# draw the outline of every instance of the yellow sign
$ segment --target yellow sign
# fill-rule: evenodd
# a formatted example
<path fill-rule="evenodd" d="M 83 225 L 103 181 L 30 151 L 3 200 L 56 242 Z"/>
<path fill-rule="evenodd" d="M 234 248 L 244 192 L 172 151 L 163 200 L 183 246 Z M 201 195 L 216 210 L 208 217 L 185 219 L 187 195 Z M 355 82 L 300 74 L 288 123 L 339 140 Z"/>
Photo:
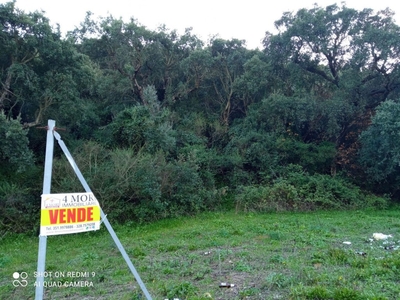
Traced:
<path fill-rule="evenodd" d="M 68 194 L 48 194 L 42 195 L 41 208 L 41 228 L 40 233 L 42 236 L 53 235 L 57 235 L 75 233 L 97 230 L 100 228 L 100 207 L 98 202 L 93 193 L 70 193 Z"/>

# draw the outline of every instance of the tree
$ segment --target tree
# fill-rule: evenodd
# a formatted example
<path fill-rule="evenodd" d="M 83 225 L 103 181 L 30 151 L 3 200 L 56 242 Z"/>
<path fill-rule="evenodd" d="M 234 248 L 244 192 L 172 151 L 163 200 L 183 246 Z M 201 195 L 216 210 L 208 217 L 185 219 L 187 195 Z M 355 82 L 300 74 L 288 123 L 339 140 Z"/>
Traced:
<path fill-rule="evenodd" d="M 213 59 L 211 53 L 206 49 L 196 49 L 191 51 L 187 57 L 182 60 L 179 66 L 182 74 L 181 80 L 177 88 L 182 91 L 179 93 L 182 97 L 187 96 L 193 92 L 205 87 L 204 86 L 204 81 L 208 78 L 210 73 L 212 69 Z"/>
<path fill-rule="evenodd" d="M 372 180 L 376 182 L 382 182 L 391 177 L 399 175 L 400 167 L 400 105 L 398 101 L 387 100 L 387 101 L 378 106 L 375 116 L 372 117 L 372 124 L 361 134 L 360 139 L 362 146 L 359 155 L 359 160 Z"/>
<path fill-rule="evenodd" d="M 400 27 L 395 24 L 392 18 L 394 13 L 388 9 L 374 13 L 370 8 L 359 11 L 344 6 L 330 5 L 324 9 L 317 6 L 311 9 L 301 9 L 294 15 L 288 12 L 279 20 L 274 23 L 280 32 L 276 35 L 267 34 L 264 40 L 265 52 L 283 66 L 293 65 L 306 74 L 310 74 L 323 80 L 323 93 L 318 92 L 322 97 L 320 101 L 325 101 L 329 99 L 337 103 L 336 120 L 336 132 L 332 140 L 336 145 L 338 152 L 336 162 L 351 162 L 356 152 L 358 134 L 368 126 L 368 117 L 378 105 L 399 91 L 400 85 L 399 67 L 400 39 Z"/>
<path fill-rule="evenodd" d="M 128 23 L 110 16 L 104 18 L 99 22 L 93 21 L 89 12 L 85 21 L 79 30 L 75 30 L 71 35 L 79 44 L 78 48 L 99 64 L 103 76 L 99 91 L 104 96 L 108 98 L 111 104 L 119 103 L 130 104 L 137 102 L 147 105 L 143 92 L 146 86 L 154 86 L 157 92 L 158 99 L 165 105 L 171 104 L 191 91 L 191 88 L 182 88 L 183 75 L 179 64 L 188 57 L 192 51 L 202 46 L 202 42 L 197 37 L 191 33 L 191 28 L 187 29 L 183 35 L 179 35 L 175 30 L 169 30 L 164 26 L 160 26 L 155 32 L 139 24 L 136 20 L 132 19 Z"/>
<path fill-rule="evenodd" d="M 342 81 L 347 71 L 356 69 L 363 71 L 360 84 L 365 84 L 378 76 L 387 75 L 398 68 L 399 59 L 398 54 L 400 49 L 398 36 L 400 29 L 394 22 L 392 18 L 394 13 L 388 9 L 374 14 L 370 8 L 359 11 L 344 6 L 339 7 L 335 4 L 323 8 L 316 6 L 312 9 L 301 9 L 294 15 L 289 12 L 285 13 L 281 19 L 274 23 L 280 33 L 276 35 L 267 34 L 264 40 L 265 51 L 273 55 L 282 55 L 306 71 L 316 74 L 337 87 L 342 86 Z M 387 93 L 398 86 L 387 86 Z"/>
<path fill-rule="evenodd" d="M 147 105 L 138 105 L 124 109 L 120 112 L 109 126 L 112 133 L 112 139 L 111 141 L 113 146 L 117 145 L 122 148 L 132 148 L 136 153 L 140 151 L 146 151 L 153 154 L 159 150 L 166 152 L 174 150 L 176 141 L 174 136 L 175 132 L 172 128 L 169 119 L 170 112 L 168 108 L 161 108 L 158 101 L 155 89 L 152 85 L 144 88 L 143 96 Z"/>
<path fill-rule="evenodd" d="M 244 71 L 242 75 L 240 75 L 234 83 L 234 90 L 237 91 L 237 95 L 241 102 L 239 110 L 240 108 L 246 115 L 250 105 L 267 97 L 274 90 L 275 81 L 272 77 L 272 73 L 271 66 L 262 52 L 256 54 L 244 63 Z"/>
<path fill-rule="evenodd" d="M 48 19 L 40 12 L 26 13 L 15 8 L 15 1 L 0 5 L 0 21 L 2 28 L 0 35 L 2 42 L 0 46 L 0 107 L 10 119 L 20 115 L 25 128 L 38 125 L 51 115 L 52 118 L 62 120 L 71 124 L 76 120 L 77 113 L 73 109 L 80 98 L 89 88 L 92 78 L 91 65 L 86 56 L 79 54 L 68 40 L 62 40 L 59 30 L 53 31 Z"/>
<path fill-rule="evenodd" d="M 209 48 L 213 59 L 212 71 L 210 75 L 210 79 L 213 89 L 213 100 L 218 103 L 221 122 L 224 126 L 228 126 L 231 120 L 232 115 L 238 108 L 239 103 L 240 103 L 237 91 L 235 89 L 235 83 L 240 76 L 244 73 L 244 65 L 248 57 L 248 51 L 244 46 L 244 41 L 235 39 L 229 40 L 225 40 L 217 38 L 211 41 Z"/>
<path fill-rule="evenodd" d="M 20 172 L 26 169 L 27 166 L 33 165 L 34 161 L 32 152 L 28 146 L 29 142 L 27 136 L 27 130 L 22 129 L 20 122 L 20 118 L 13 120 L 9 120 L 1 110 L 0 112 L 0 137 L 2 141 L 0 144 L 0 157 L 1 159 L 0 164 L 3 170 L 5 170 L 9 167 Z"/>
<path fill-rule="evenodd" d="M 159 27 L 155 35 L 155 41 L 150 47 L 151 55 L 149 59 L 149 64 L 151 63 L 153 67 L 153 72 L 157 71 L 158 76 L 153 80 L 160 100 L 169 105 L 186 96 L 196 88 L 194 87 L 186 86 L 187 82 L 182 75 L 186 70 L 181 69 L 182 65 L 181 62 L 190 56 L 191 53 L 202 48 L 203 44 L 196 36 L 191 33 L 192 28 L 187 28 L 184 34 L 180 35 L 174 30 L 168 30 L 164 25 Z"/>

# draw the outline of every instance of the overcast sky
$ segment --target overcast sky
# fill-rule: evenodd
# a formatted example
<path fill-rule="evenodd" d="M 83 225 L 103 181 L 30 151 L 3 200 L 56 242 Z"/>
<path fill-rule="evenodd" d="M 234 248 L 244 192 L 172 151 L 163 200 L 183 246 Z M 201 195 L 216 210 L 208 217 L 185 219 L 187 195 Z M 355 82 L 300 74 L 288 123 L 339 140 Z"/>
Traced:
<path fill-rule="evenodd" d="M 296 12 L 299 8 L 312 8 L 315 2 L 322 7 L 336 3 L 341 6 L 341 1 L 329 0 L 290 0 L 284 1 L 248 0 L 244 1 L 232 0 L 201 0 L 197 1 L 183 0 L 66 0 L 17 0 L 17 7 L 27 12 L 38 10 L 43 10 L 52 24 L 59 23 L 63 33 L 73 29 L 83 21 L 87 11 L 94 13 L 95 17 L 106 16 L 110 14 L 117 18 L 122 17 L 126 22 L 132 17 L 149 29 L 155 30 L 159 25 L 164 24 L 170 29 L 176 29 L 179 33 L 183 33 L 185 28 L 192 27 L 194 32 L 206 43 L 210 36 L 218 34 L 222 38 L 227 39 L 236 38 L 246 40 L 248 48 L 261 48 L 261 43 L 266 31 L 275 32 L 273 23 L 281 17 L 283 12 L 288 11 Z M 396 23 L 400 25 L 400 1 L 392 0 L 346 0 L 346 6 L 360 10 L 364 8 L 371 8 L 377 11 L 388 7 L 396 12 Z M 0 0 L 0 3 L 10 2 L 7 0 Z"/>

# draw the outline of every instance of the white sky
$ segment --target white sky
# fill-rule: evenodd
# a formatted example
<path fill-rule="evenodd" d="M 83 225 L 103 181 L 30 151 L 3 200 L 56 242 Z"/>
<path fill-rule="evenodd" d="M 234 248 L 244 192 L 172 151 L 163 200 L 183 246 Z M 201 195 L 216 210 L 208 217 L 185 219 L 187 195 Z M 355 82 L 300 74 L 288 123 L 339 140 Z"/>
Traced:
<path fill-rule="evenodd" d="M 109 1 L 103 0 L 17 0 L 17 7 L 27 12 L 38 10 L 43 10 L 52 24 L 59 23 L 63 33 L 72 30 L 83 21 L 87 11 L 93 12 L 96 19 L 100 16 L 104 17 L 110 14 L 117 18 L 122 17 L 126 22 L 132 17 L 152 31 L 164 23 L 168 29 L 175 29 L 182 34 L 186 28 L 192 27 L 195 34 L 205 42 L 213 35 L 217 34 L 222 38 L 227 39 L 236 38 L 246 40 L 248 48 L 262 48 L 261 43 L 266 31 L 275 32 L 273 23 L 281 17 L 283 12 L 288 11 L 296 12 L 299 8 L 312 8 L 315 2 L 322 7 L 336 3 L 341 6 L 341 1 L 333 0 L 292 0 L 282 1 L 252 0 L 241 1 L 235 0 L 201 0 L 197 1 L 183 0 L 113 0 Z M 395 13 L 396 23 L 400 25 L 400 1 L 392 0 L 346 0 L 346 6 L 360 10 L 364 8 L 372 8 L 375 12 L 390 7 Z M 0 0 L 0 3 L 6 3 L 10 0 Z"/>

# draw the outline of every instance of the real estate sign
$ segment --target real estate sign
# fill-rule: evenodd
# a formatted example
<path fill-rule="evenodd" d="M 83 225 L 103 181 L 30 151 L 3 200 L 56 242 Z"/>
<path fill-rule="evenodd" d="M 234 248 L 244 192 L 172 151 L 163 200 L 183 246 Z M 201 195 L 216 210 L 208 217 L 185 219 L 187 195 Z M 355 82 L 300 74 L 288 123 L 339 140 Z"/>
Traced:
<path fill-rule="evenodd" d="M 41 225 L 40 234 L 41 236 L 68 234 L 91 231 L 100 229 L 100 207 L 98 201 L 92 193 L 69 193 L 65 194 L 43 194 L 41 200 Z"/>

